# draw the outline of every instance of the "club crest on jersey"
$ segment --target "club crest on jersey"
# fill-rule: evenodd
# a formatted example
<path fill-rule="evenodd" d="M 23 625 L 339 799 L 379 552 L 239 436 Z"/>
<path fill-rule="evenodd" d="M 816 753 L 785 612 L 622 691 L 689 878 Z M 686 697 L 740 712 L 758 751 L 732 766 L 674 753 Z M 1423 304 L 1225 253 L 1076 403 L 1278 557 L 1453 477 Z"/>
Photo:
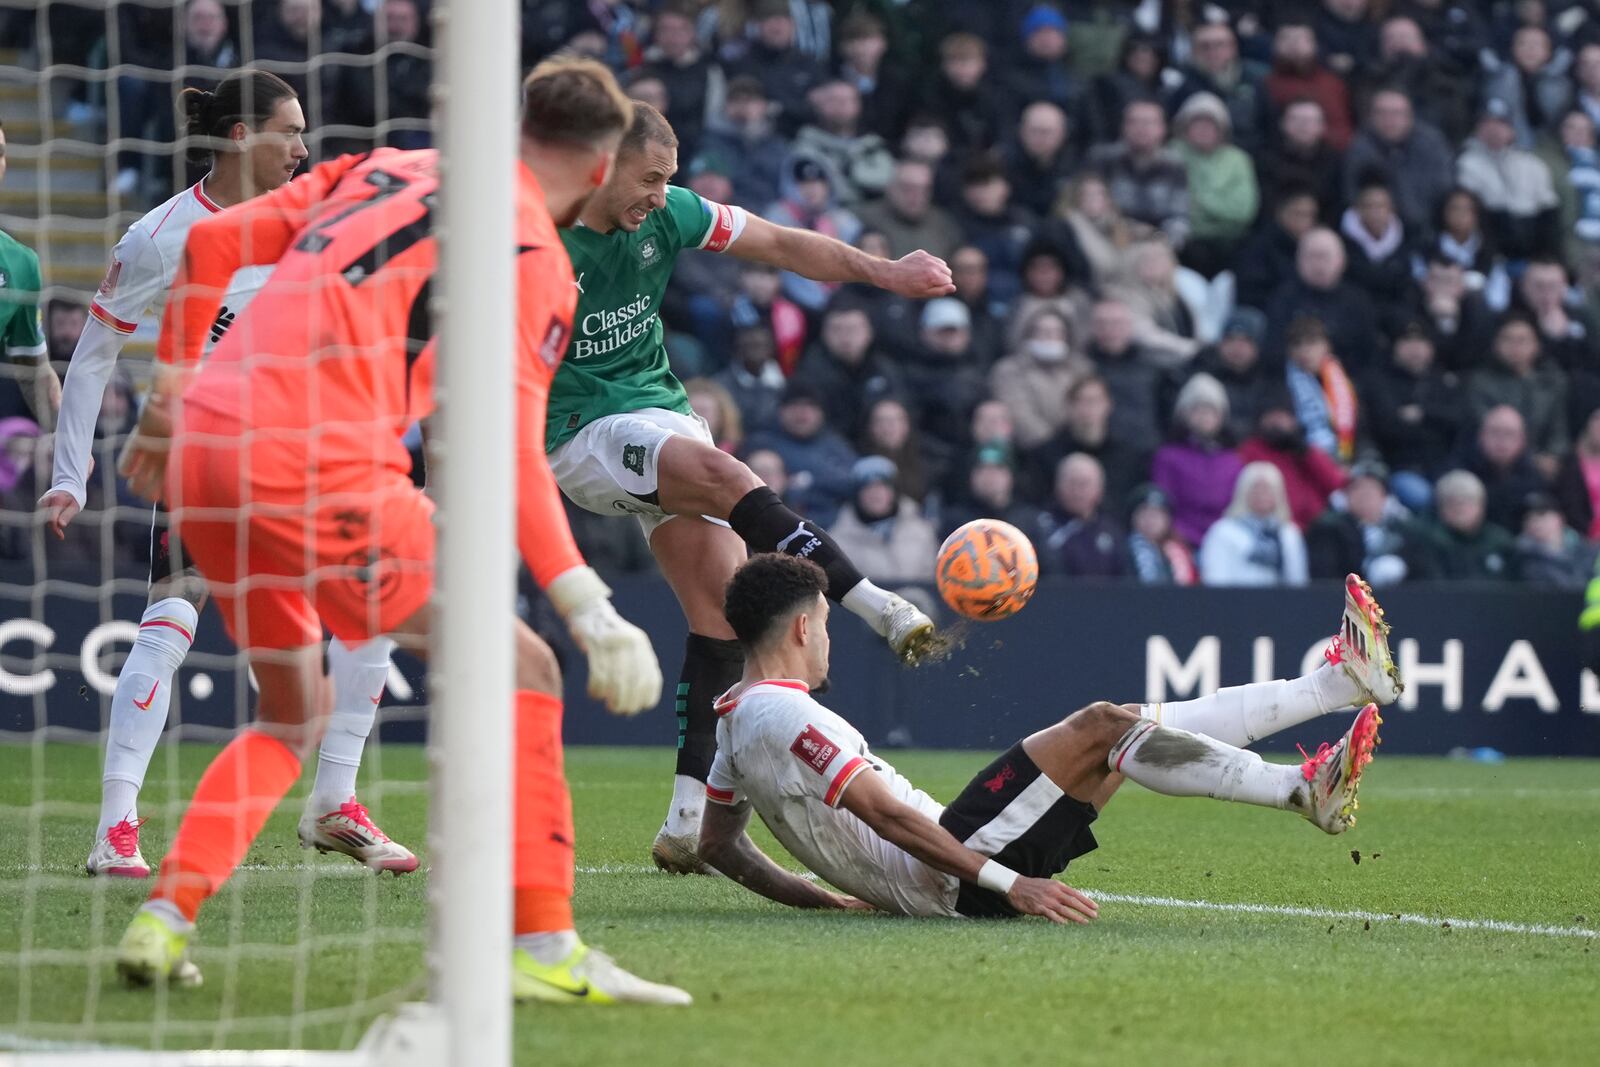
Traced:
<path fill-rule="evenodd" d="M 661 259 L 660 252 L 656 237 L 650 234 L 640 244 L 637 251 L 639 265 L 643 268 L 653 267 Z"/>
<path fill-rule="evenodd" d="M 644 469 L 646 453 L 646 446 L 634 445 L 624 445 L 622 452 L 622 464 L 625 469 L 641 477 L 644 475 Z"/>
<path fill-rule="evenodd" d="M 540 358 L 549 367 L 553 369 L 558 365 L 566 347 L 568 336 L 566 325 L 559 321 L 553 321 L 539 352 Z"/>
<path fill-rule="evenodd" d="M 791 751 L 819 775 L 824 773 L 839 752 L 838 746 L 824 735 L 815 727 L 808 724 L 805 729 L 795 740 L 791 746 Z"/>

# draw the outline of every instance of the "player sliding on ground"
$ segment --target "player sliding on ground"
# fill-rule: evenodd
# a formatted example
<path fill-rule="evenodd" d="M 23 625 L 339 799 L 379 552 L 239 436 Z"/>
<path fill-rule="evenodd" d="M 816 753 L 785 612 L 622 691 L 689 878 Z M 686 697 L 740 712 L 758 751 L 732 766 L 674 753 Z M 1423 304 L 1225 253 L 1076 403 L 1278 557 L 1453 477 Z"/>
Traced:
<path fill-rule="evenodd" d="M 224 209 L 286 184 L 307 156 L 302 108 L 293 88 L 272 73 L 245 70 L 228 75 L 212 93 L 192 88 L 183 93 L 191 156 L 211 161 L 208 175 L 136 221 L 117 245 L 68 369 L 55 444 L 54 483 L 38 504 L 52 530 L 60 537 L 84 504 L 91 445 L 105 387 L 122 348 L 142 317 L 160 312 L 192 226 Z M 207 588 L 203 579 L 187 562 L 159 504 L 152 511 L 148 602 L 137 636 L 120 673 L 112 699 L 103 775 L 101 815 L 86 867 L 88 874 L 146 878 L 151 870 L 139 847 L 138 793 L 167 720 L 175 674 L 189 652 Z M 302 844 L 345 853 L 377 870 L 413 871 L 417 858 L 375 826 L 355 795 L 356 773 L 388 671 L 392 641 L 380 638 L 354 649 L 335 639 L 327 649 L 336 708 L 322 747 L 317 776 L 300 829 Z M 205 349 L 213 347 L 244 312 L 271 273 L 270 265 L 244 267 L 232 277 L 206 337 Z"/>
<path fill-rule="evenodd" d="M 1333 835 L 1353 825 L 1359 780 L 1377 741 L 1378 707 L 1396 700 L 1402 687 L 1389 653 L 1382 614 L 1364 581 L 1350 575 L 1342 626 L 1317 670 L 1302 678 L 1229 688 L 1195 700 L 1153 705 L 1095 703 L 1017 743 L 977 775 L 948 808 L 922 792 L 869 750 L 860 732 L 807 694 L 828 671 L 826 578 L 814 564 L 784 556 L 762 555 L 741 566 L 727 590 L 726 615 L 747 653 L 742 682 L 717 702 L 717 753 L 709 778 L 699 848 L 703 859 L 756 893 L 795 907 L 876 909 L 920 916 L 1043 916 L 1057 922 L 1087 922 L 1098 915 L 1095 901 L 1052 877 L 1097 844 L 1089 827 L 1125 778 L 1170 796 L 1205 796 L 1292 811 Z M 1239 746 L 1332 712 L 1365 703 L 1345 737 L 1295 765 L 1271 764 Z M 841 896 L 778 866 L 745 833 L 752 807 L 782 844 L 810 870 L 851 895 Z"/>
<path fill-rule="evenodd" d="M 147 902 L 118 946 L 117 969 L 131 983 L 200 980 L 184 950 L 201 906 L 229 877 L 274 807 L 294 783 L 326 709 L 320 645 L 324 626 L 353 644 L 391 633 L 420 654 L 427 651 L 435 546 L 432 503 L 412 484 L 404 431 L 432 411 L 436 345 L 428 306 L 438 257 L 430 220 L 439 178 L 437 152 L 381 150 L 317 166 L 306 178 L 193 228 L 157 355 L 176 369 L 191 367 L 228 277 L 249 262 L 278 263 L 251 312 L 219 345 L 200 375 L 187 375 L 169 462 L 166 448 L 172 377 L 163 375 L 123 465 L 136 492 L 153 496 L 163 485 L 190 554 L 209 581 L 230 634 L 247 653 L 260 688 L 256 720 L 205 771 Z M 617 713 L 634 714 L 659 700 L 662 675 L 646 636 L 615 613 L 607 589 L 576 551 L 542 447 L 547 388 L 571 327 L 576 292 L 555 225 L 572 221 L 610 166 L 632 109 L 606 68 L 590 61 L 553 61 L 536 68 L 526 83 L 514 232 L 502 252 L 518 258 L 516 382 L 520 436 L 516 459 L 518 549 L 589 660 L 590 691 Z M 525 624 L 510 619 L 516 634 L 513 987 L 518 999 L 687 1004 L 688 994 L 634 977 L 579 941 L 572 922 L 573 834 L 570 798 L 562 771 L 560 673 L 552 652 Z"/>
<path fill-rule="evenodd" d="M 749 547 L 812 559 L 828 574 L 827 596 L 863 618 L 905 661 L 914 662 L 934 645 L 934 624 L 919 608 L 866 580 L 823 529 L 792 511 L 742 462 L 719 450 L 669 367 L 659 310 L 677 256 L 686 249 L 724 252 L 826 282 L 865 282 L 919 300 L 955 291 L 946 263 L 920 250 L 895 261 L 878 259 L 822 234 L 777 225 L 667 183 L 677 169 L 677 139 L 668 121 L 648 105 L 636 103 L 634 125 L 624 139 L 611 177 L 586 207 L 578 226 L 562 231 L 580 291 L 574 337 L 551 390 L 547 444 L 557 481 L 573 502 L 600 515 L 634 514 L 684 612 L 690 631 L 677 693 L 679 730 L 675 785 L 668 816 L 651 849 L 656 865 L 674 872 L 706 871 L 694 855 L 707 775 L 715 748 L 713 700 L 741 675 L 741 651 L 722 613 L 722 591 Z"/>

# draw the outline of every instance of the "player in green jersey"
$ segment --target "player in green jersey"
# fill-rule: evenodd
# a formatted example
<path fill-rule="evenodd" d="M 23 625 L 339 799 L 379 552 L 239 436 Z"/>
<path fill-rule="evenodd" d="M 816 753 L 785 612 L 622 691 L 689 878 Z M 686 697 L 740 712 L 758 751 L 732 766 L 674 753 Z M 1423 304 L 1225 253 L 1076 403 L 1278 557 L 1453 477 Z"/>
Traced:
<path fill-rule="evenodd" d="M 922 250 L 890 262 L 814 232 L 782 227 L 666 183 L 677 169 L 677 140 L 668 122 L 650 106 L 635 103 L 635 123 L 621 145 L 611 174 L 573 228 L 562 232 L 580 292 L 572 340 L 551 388 L 546 439 L 551 466 L 564 493 L 577 504 L 600 515 L 635 514 L 644 529 L 652 551 L 683 609 L 691 630 L 677 692 L 679 739 L 673 801 L 651 853 L 658 866 L 676 872 L 706 871 L 695 854 L 706 779 L 715 750 L 714 700 L 742 676 L 742 652 L 722 613 L 723 591 L 748 550 L 785 552 L 817 562 L 829 577 L 828 596 L 866 620 L 900 658 L 913 664 L 936 644 L 933 622 L 915 605 L 866 581 L 825 531 L 788 508 L 743 462 L 717 449 L 668 364 L 659 312 L 675 259 L 685 248 L 724 252 L 824 282 L 865 282 L 911 298 L 931 298 L 955 291 L 947 264 Z"/>
<path fill-rule="evenodd" d="M 41 276 L 37 253 L 0 230 L 0 347 L 5 359 L 26 368 L 18 378 L 24 398 L 38 423 L 46 430 L 53 429 L 55 412 L 60 404 L 60 382 L 48 360 L 40 311 Z M 6 138 L 0 125 L 0 182 L 4 179 Z"/>

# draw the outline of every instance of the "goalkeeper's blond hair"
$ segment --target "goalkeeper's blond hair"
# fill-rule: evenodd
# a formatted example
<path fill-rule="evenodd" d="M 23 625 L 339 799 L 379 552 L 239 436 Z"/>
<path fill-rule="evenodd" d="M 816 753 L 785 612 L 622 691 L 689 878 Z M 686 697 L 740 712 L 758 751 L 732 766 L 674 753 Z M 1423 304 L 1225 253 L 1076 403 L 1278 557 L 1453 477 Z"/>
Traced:
<path fill-rule="evenodd" d="M 525 137 L 541 143 L 592 146 L 613 142 L 629 128 L 634 118 L 634 105 L 622 91 L 611 71 L 602 64 L 591 59 L 572 57 L 552 57 L 539 63 L 524 80 L 521 131 Z"/>

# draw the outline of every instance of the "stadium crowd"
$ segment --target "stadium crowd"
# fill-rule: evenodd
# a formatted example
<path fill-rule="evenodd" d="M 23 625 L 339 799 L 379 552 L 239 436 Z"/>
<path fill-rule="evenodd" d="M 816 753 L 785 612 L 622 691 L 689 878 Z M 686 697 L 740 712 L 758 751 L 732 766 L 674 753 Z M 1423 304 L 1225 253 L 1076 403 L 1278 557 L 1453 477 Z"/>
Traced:
<path fill-rule="evenodd" d="M 1573 589 L 1587 582 L 1600 534 L 1600 29 L 1590 4 L 1568 0 L 1264 0 L 1221 3 L 1088 0 L 529 0 L 524 5 L 524 61 L 562 50 L 598 57 L 675 125 L 680 182 L 702 195 L 894 257 L 921 247 L 950 261 L 959 293 L 919 304 L 874 289 L 826 285 L 715 254 L 687 253 L 660 310 L 674 367 L 722 448 L 739 455 L 796 509 L 825 524 L 870 579 L 887 584 L 928 581 L 942 535 L 974 516 L 1004 517 L 1034 538 L 1045 573 L 1157 583 L 1267 586 L 1363 572 L 1377 585 L 1429 579 L 1516 581 Z M 183 62 L 181 82 L 202 85 L 214 69 L 259 61 L 299 81 L 321 156 L 377 143 L 427 144 L 428 8 L 423 0 L 190 0 L 172 12 L 136 3 L 74 22 L 66 2 L 39 17 L 66 20 L 55 62 L 138 63 L 135 71 L 71 86 L 68 105 L 102 118 L 107 136 L 172 139 L 169 69 Z M 28 512 L 39 491 L 40 428 L 0 394 L 0 508 Z M 581 546 L 602 571 L 651 567 L 636 525 L 572 511 Z M 137 208 L 169 195 L 184 178 L 162 157 L 119 154 L 112 193 Z M 46 322 L 52 359 L 69 358 L 82 306 L 53 301 Z M 126 429 L 135 401 L 127 383 L 109 392 L 101 427 L 109 442 Z M 0 529 L 0 557 L 29 548 L 14 524 Z M 84 522 L 81 551 L 99 557 L 102 532 Z M 129 565 L 144 558 L 134 521 Z M 100 508 L 121 491 L 106 477 Z"/>

